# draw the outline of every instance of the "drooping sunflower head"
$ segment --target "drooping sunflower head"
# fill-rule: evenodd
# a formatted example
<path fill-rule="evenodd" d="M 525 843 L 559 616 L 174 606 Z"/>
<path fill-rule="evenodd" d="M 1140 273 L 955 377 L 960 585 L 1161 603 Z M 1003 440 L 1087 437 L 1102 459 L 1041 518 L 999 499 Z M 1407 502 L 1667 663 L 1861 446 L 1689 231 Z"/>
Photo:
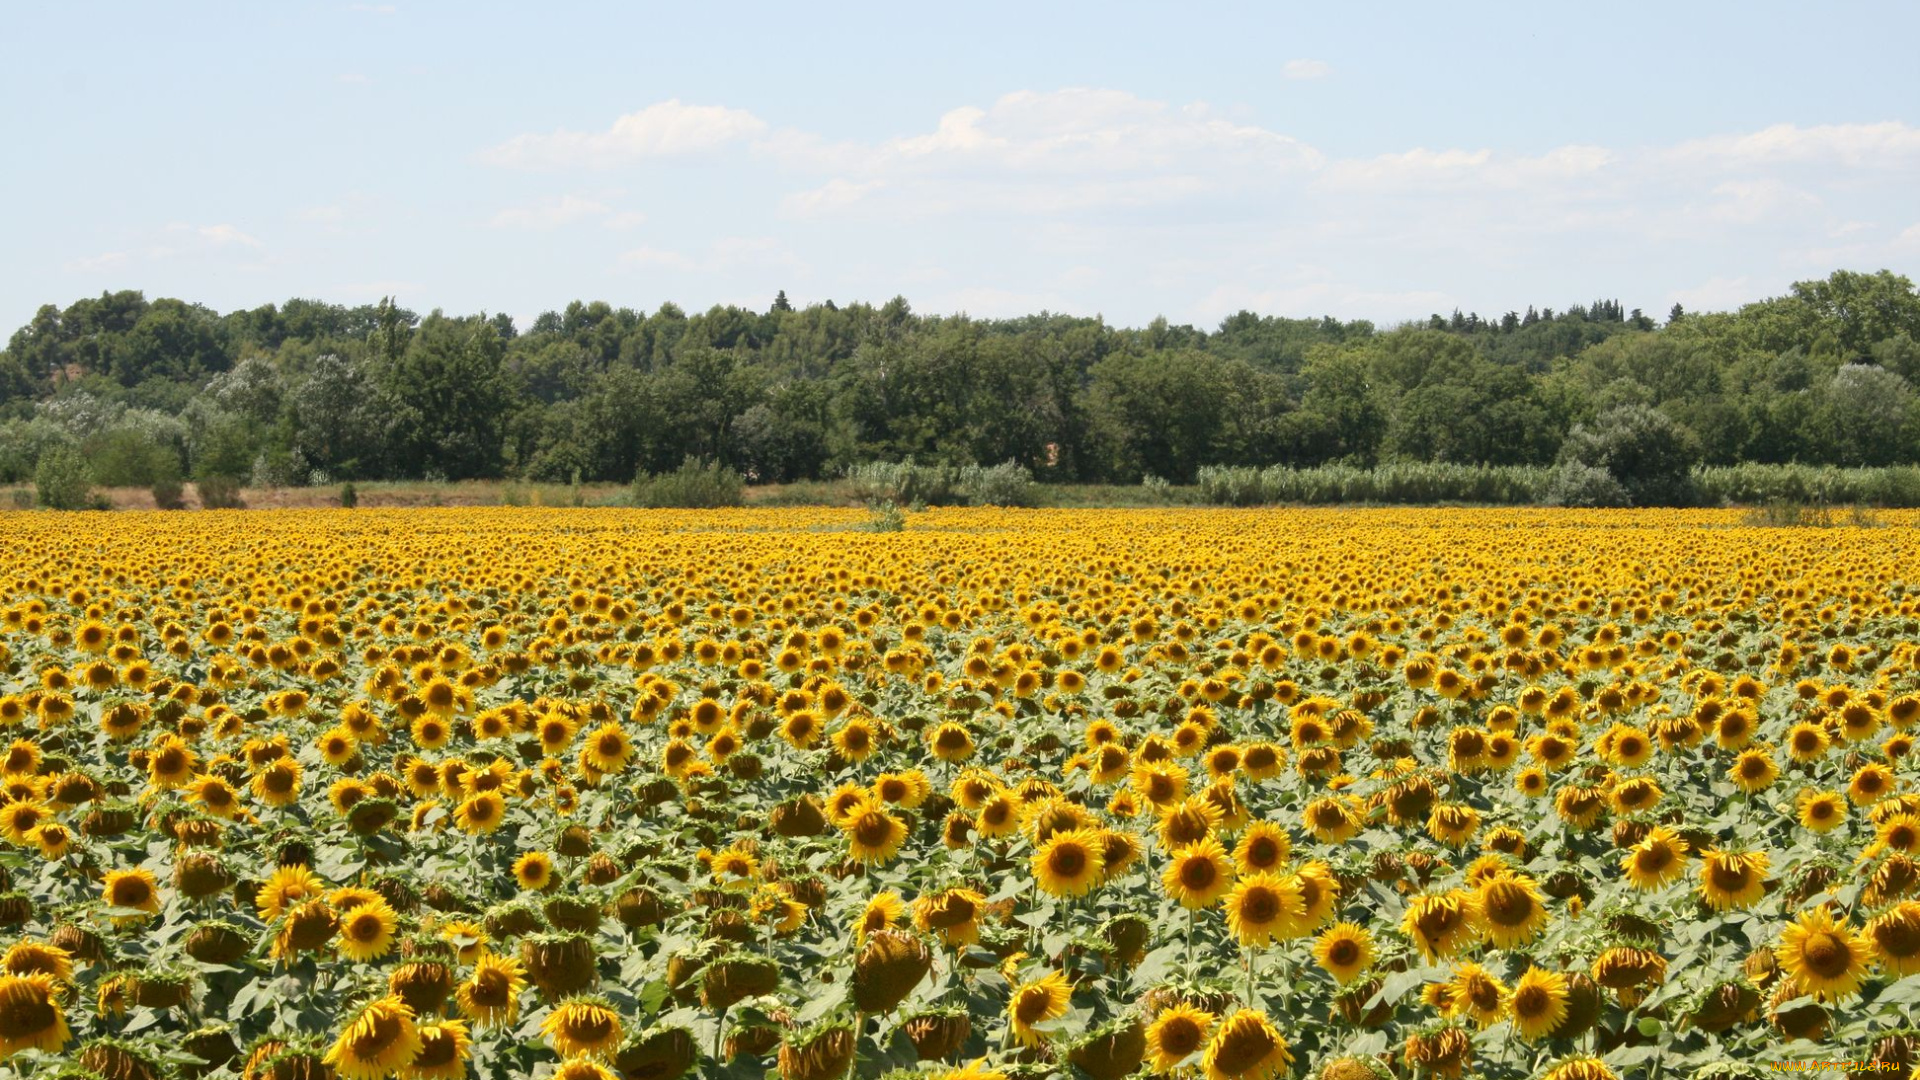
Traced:
<path fill-rule="evenodd" d="M 1208 1043 L 1203 1062 L 1209 1080 L 1261 1080 L 1281 1074 L 1292 1064 L 1293 1059 L 1287 1043 L 1264 1013 L 1253 1009 L 1241 1009 L 1220 1022 Z"/>
<path fill-rule="evenodd" d="M 422 1045 L 413 1011 L 396 995 L 389 995 L 367 1004 L 350 1020 L 323 1059 L 337 1074 L 350 1080 L 379 1080 L 403 1069 L 415 1059 Z"/>

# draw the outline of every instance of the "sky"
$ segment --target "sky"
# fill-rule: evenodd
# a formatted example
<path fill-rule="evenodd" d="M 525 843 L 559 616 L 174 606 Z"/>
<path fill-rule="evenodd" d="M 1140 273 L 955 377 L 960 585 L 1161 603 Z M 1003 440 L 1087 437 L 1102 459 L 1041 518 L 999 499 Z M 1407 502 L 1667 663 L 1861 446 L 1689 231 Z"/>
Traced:
<path fill-rule="evenodd" d="M 520 323 L 579 298 L 647 310 L 732 303 L 763 311 L 781 289 L 797 304 L 907 297 L 916 312 L 1001 317 L 1050 310 L 1140 326 L 1157 316 L 1209 328 L 1233 312 L 1396 321 L 1459 308 L 1484 314 L 1613 298 L 1651 312 L 1732 308 L 1841 268 L 1920 275 L 1919 3 L 1431 4 L 836 3 L 808 5 L 421 2 L 19 3 L 0 8 L 0 146 L 0 335 L 26 322 L 39 306 L 125 288 L 200 302 L 221 311 L 302 297 L 361 304 L 390 294 L 414 311 L 507 312 Z"/>

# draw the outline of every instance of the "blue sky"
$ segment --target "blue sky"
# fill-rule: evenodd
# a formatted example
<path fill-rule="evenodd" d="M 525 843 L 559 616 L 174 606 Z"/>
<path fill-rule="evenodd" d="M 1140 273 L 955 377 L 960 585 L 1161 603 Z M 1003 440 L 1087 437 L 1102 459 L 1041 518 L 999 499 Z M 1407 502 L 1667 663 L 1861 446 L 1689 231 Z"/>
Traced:
<path fill-rule="evenodd" d="M 798 302 L 908 297 L 917 311 L 1002 316 L 1050 308 L 1137 326 L 1157 316 L 1209 326 L 1235 310 L 1396 320 L 1459 307 L 1484 313 L 1613 297 L 1648 310 L 1731 307 L 1840 267 L 1920 274 L 1919 4 L 827 4 L 287 3 L 12 4 L 0 16 L 10 58 L 1 68 L 0 334 L 41 305 L 128 287 L 233 309 L 302 295 L 355 304 L 391 294 L 415 310 L 506 311 L 522 321 L 577 297 L 642 308 L 738 303 L 763 309 L 778 288 Z"/>

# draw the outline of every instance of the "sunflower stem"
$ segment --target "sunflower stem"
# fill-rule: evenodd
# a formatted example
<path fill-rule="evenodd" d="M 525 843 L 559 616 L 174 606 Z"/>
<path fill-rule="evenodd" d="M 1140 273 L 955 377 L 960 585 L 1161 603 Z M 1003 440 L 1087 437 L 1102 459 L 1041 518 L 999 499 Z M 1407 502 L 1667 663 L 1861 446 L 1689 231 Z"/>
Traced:
<path fill-rule="evenodd" d="M 723 1038 L 726 1019 L 728 1011 L 728 1007 L 723 1007 L 720 1012 L 714 1039 L 713 1059 L 718 1066 L 722 1061 Z"/>

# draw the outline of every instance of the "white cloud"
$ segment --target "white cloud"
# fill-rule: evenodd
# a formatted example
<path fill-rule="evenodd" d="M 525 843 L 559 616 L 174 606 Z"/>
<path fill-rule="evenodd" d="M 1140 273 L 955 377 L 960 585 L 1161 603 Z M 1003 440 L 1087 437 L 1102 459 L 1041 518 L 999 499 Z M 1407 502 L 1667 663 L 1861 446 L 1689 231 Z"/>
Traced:
<path fill-rule="evenodd" d="M 1759 164 L 1813 164 L 1859 168 L 1903 167 L 1920 161 L 1920 130 L 1899 121 L 1805 126 L 1781 123 L 1750 133 L 1714 136 L 1686 141 L 1671 148 L 1663 156 L 1675 162 L 1738 167 Z"/>
<path fill-rule="evenodd" d="M 266 244 L 229 223 L 198 225 L 182 222 L 173 222 L 137 237 L 121 247 L 95 255 L 72 258 L 62 263 L 63 268 L 73 273 L 93 273 L 141 264 L 148 265 L 180 259 L 217 260 L 241 270 L 254 271 L 264 268 L 271 260 L 261 261 L 253 254 L 264 251 Z M 234 261 L 241 255 L 255 256 Z"/>
<path fill-rule="evenodd" d="M 1766 178 L 1756 180 L 1724 182 L 1712 188 L 1712 194 L 1719 199 L 1707 211 L 1715 220 L 1742 225 L 1751 225 L 1788 215 L 1800 215 L 1822 204 L 1817 196 L 1776 179 Z"/>
<path fill-rule="evenodd" d="M 110 251 L 93 256 L 75 258 L 67 261 L 63 267 L 71 272 L 88 273 L 113 269 L 123 266 L 129 261 L 129 253 L 122 251 Z"/>
<path fill-rule="evenodd" d="M 497 228 L 549 229 L 576 223 L 585 219 L 605 216 L 612 213 L 611 208 L 601 202 L 572 195 L 567 195 L 528 206 L 503 209 L 487 220 L 490 226 Z"/>
<path fill-rule="evenodd" d="M 254 248 L 260 248 L 264 246 L 261 241 L 247 234 L 230 224 L 219 224 L 195 227 L 179 224 L 168 226 L 169 232 L 189 232 L 216 247 L 239 246 Z"/>
<path fill-rule="evenodd" d="M 1310 59 L 1295 59 L 1287 62 L 1282 69 L 1282 77 L 1293 80 L 1307 80 L 1323 78 L 1332 73 L 1332 67 L 1324 61 Z"/>
<path fill-rule="evenodd" d="M 344 72 L 336 75 L 336 82 L 347 85 L 369 85 L 373 80 L 364 73 L 358 72 Z"/>
<path fill-rule="evenodd" d="M 1690 312 L 1731 310 L 1760 297 L 1766 291 L 1751 282 L 1747 275 L 1735 277 L 1715 276 L 1696 286 L 1672 291 L 1665 297 L 1669 303 L 1679 302 Z"/>
<path fill-rule="evenodd" d="M 929 132 L 872 143 L 829 143 L 801 132 L 781 131 L 755 143 L 756 151 L 793 169 L 834 173 L 824 184 L 786 195 L 781 208 L 792 216 L 818 216 L 858 209 L 888 216 L 923 216 L 975 212 L 1048 215 L 1105 208 L 1149 207 L 1262 184 L 1320 167 L 1320 154 L 1289 136 L 1220 116 L 1202 102 L 1180 107 L 1115 90 L 1072 88 L 1049 92 L 1022 91 L 1003 96 L 987 108 L 963 106 L 944 113 Z"/>
<path fill-rule="evenodd" d="M 707 274 L 723 274 L 745 271 L 780 270 L 795 274 L 805 274 L 810 268 L 781 241 L 773 237 L 745 237 L 735 236 L 716 239 L 704 255 L 697 258 L 675 250 L 643 246 L 621 253 L 617 259 L 617 266 L 628 269 L 644 269 L 655 268 Z"/>
<path fill-rule="evenodd" d="M 790 216 L 805 217 L 840 210 L 859 202 L 869 194 L 885 186 L 885 181 L 877 179 L 861 182 L 855 182 L 840 178 L 834 178 L 821 187 L 784 196 L 781 201 L 781 210 Z"/>
<path fill-rule="evenodd" d="M 603 222 L 606 228 L 613 230 L 625 230 L 637 227 L 645 223 L 648 217 L 643 213 L 636 211 L 626 211 L 611 214 Z"/>
<path fill-rule="evenodd" d="M 1430 190 L 1438 186 L 1464 186 L 1512 189 L 1589 177 L 1611 166 L 1616 156 L 1605 148 L 1587 145 L 1566 145 L 1539 155 L 1497 155 L 1489 149 L 1469 150 L 1458 149 L 1434 150 L 1422 148 L 1365 159 L 1350 159 L 1333 162 L 1320 176 L 1321 187 L 1336 190 Z"/>
<path fill-rule="evenodd" d="M 1265 286 L 1242 284 L 1226 284 L 1215 287 L 1190 308 L 1190 317 L 1200 323 L 1214 323 L 1243 309 L 1263 313 L 1282 313 L 1297 317 L 1328 314 L 1338 318 L 1370 318 L 1382 321 L 1419 318 L 1430 312 L 1451 310 L 1459 302 L 1447 292 L 1434 290 L 1377 291 L 1350 284 L 1327 281 Z"/>
<path fill-rule="evenodd" d="M 747 111 L 717 106 L 686 105 L 676 98 L 618 117 L 608 130 L 594 132 L 557 130 L 549 134 L 521 134 L 481 153 L 480 160 L 491 165 L 529 169 L 606 168 L 642 159 L 690 154 L 716 149 L 726 144 L 759 135 L 767 124 Z"/>
<path fill-rule="evenodd" d="M 617 260 L 622 266 L 635 267 L 661 267 L 669 269 L 686 270 L 694 268 L 695 262 L 684 254 L 674 251 L 644 246 L 621 253 Z"/>

